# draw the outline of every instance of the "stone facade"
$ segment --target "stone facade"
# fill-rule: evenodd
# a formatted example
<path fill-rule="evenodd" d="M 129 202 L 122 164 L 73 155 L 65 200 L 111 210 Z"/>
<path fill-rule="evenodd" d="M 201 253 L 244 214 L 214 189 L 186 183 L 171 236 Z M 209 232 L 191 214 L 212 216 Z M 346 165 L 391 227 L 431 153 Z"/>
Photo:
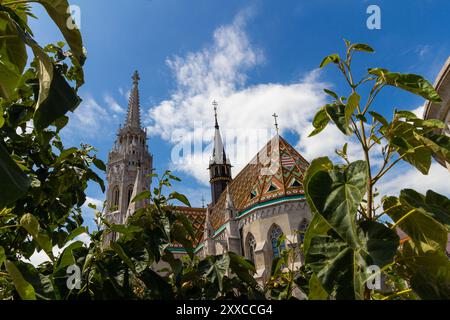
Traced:
<path fill-rule="evenodd" d="M 106 194 L 106 210 L 105 208 L 106 219 L 111 223 L 121 224 L 125 222 L 128 215 L 134 213 L 136 209 L 146 204 L 144 203 L 131 203 L 131 199 L 141 192 L 150 188 L 151 180 L 148 176 L 152 171 L 152 167 L 153 157 L 148 151 L 146 130 L 141 127 L 140 116 L 140 106 L 138 85 L 139 77 L 137 71 L 133 77 L 133 88 L 130 95 L 127 117 L 124 126 L 119 129 L 115 143 L 109 154 L 107 166 L 107 182 L 108 186 Z M 106 236 L 105 241 L 107 244 L 111 239 L 115 239 L 117 235 L 113 233 Z"/>
<path fill-rule="evenodd" d="M 437 78 L 435 82 L 435 87 L 443 102 L 438 103 L 432 102 L 428 102 L 425 106 L 424 115 L 424 119 L 439 119 L 447 124 L 446 128 L 442 130 L 441 134 L 443 133 L 450 136 L 450 56 L 444 65 Z M 450 163 L 446 163 L 443 159 L 439 158 L 435 158 L 439 163 L 447 167 L 450 172 Z"/>
<path fill-rule="evenodd" d="M 425 106 L 424 115 L 424 119 L 438 119 L 446 123 L 447 126 L 439 133 L 450 136 L 450 57 L 449 57 L 440 72 L 435 82 L 435 88 L 442 100 L 442 102 L 438 103 L 427 102 Z M 441 165 L 446 166 L 450 173 L 450 163 L 446 162 L 442 159 L 436 156 L 436 159 Z M 450 233 L 447 246 L 447 253 L 450 258 Z M 449 178 L 450 181 L 450 175 Z"/>

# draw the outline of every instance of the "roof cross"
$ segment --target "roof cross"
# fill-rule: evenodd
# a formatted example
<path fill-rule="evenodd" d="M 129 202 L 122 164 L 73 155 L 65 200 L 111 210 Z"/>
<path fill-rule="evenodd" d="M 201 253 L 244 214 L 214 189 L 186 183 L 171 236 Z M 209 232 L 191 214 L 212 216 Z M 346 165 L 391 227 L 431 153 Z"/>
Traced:
<path fill-rule="evenodd" d="M 278 135 L 279 133 L 279 129 L 277 119 L 279 117 L 275 112 L 272 116 L 274 117 L 275 124 L 275 128 Z"/>
<path fill-rule="evenodd" d="M 218 127 L 217 112 L 218 102 L 215 100 L 213 100 L 212 104 L 214 108 L 215 118 L 215 125 L 217 129 Z"/>

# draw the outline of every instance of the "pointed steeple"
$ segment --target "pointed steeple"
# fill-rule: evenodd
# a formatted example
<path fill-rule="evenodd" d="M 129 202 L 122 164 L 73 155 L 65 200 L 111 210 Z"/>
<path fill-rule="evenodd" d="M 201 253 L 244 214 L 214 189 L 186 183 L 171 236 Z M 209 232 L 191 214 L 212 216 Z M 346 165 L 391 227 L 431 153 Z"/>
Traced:
<path fill-rule="evenodd" d="M 229 162 L 226 156 L 225 150 L 218 123 L 217 110 L 218 103 L 214 100 L 213 102 L 215 117 L 215 129 L 214 142 L 211 163 L 218 164 L 226 164 Z"/>
<path fill-rule="evenodd" d="M 132 78 L 133 80 L 133 86 L 132 90 L 130 94 L 128 109 L 127 117 L 125 127 L 136 128 L 141 128 L 140 113 L 140 106 L 139 87 L 138 89 L 140 79 L 138 71 L 135 72 Z"/>
<path fill-rule="evenodd" d="M 214 110 L 215 114 L 215 131 L 213 149 L 212 155 L 209 166 L 210 176 L 211 191 L 212 199 L 212 204 L 216 203 L 228 184 L 232 180 L 231 173 L 231 165 L 229 160 L 226 155 L 218 123 L 217 116 L 217 109 L 218 103 L 215 101 L 213 101 Z"/>

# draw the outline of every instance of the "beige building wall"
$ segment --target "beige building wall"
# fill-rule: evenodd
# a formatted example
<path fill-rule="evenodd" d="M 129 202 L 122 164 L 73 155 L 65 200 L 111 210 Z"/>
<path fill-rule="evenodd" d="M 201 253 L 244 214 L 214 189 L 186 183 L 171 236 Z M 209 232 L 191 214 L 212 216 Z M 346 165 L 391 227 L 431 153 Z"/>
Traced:
<path fill-rule="evenodd" d="M 240 226 L 242 226 L 242 242 L 244 250 L 243 254 L 249 259 L 249 255 L 247 241 L 249 234 L 253 235 L 256 242 L 256 246 L 254 254 L 255 264 L 257 270 L 256 279 L 261 282 L 265 282 L 269 278 L 273 257 L 273 253 L 270 235 L 271 231 L 274 227 L 279 226 L 287 238 L 287 245 L 293 245 L 298 247 L 297 240 L 297 231 L 305 218 L 308 222 L 311 220 L 311 214 L 307 206 L 305 201 L 293 201 L 257 209 L 251 212 L 240 221 Z M 299 258 L 296 263 L 296 267 L 301 267 L 301 256 L 299 253 Z"/>

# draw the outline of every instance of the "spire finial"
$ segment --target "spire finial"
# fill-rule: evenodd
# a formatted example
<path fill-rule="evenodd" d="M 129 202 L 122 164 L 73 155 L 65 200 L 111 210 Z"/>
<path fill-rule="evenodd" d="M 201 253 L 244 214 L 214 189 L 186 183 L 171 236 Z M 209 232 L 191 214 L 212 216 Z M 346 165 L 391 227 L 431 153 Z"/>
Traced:
<path fill-rule="evenodd" d="M 132 77 L 133 83 L 133 87 L 131 91 L 129 99 L 129 103 L 127 117 L 125 124 L 125 127 L 141 128 L 140 115 L 140 107 L 139 90 L 139 86 L 138 86 L 140 78 L 138 71 L 135 71 Z"/>
<path fill-rule="evenodd" d="M 275 125 L 276 133 L 279 134 L 279 129 L 277 120 L 278 116 L 275 112 L 272 116 L 274 117 Z"/>
<path fill-rule="evenodd" d="M 205 208 L 205 199 L 203 193 L 202 196 L 201 200 L 202 204 L 202 208 Z"/>
<path fill-rule="evenodd" d="M 138 83 L 140 79 L 139 72 L 136 70 L 134 73 L 132 78 L 133 82 L 134 85 L 138 85 Z"/>
<path fill-rule="evenodd" d="M 215 126 L 216 128 L 220 127 L 218 125 L 217 112 L 218 102 L 215 100 L 213 100 L 212 104 L 214 108 L 215 120 Z"/>

